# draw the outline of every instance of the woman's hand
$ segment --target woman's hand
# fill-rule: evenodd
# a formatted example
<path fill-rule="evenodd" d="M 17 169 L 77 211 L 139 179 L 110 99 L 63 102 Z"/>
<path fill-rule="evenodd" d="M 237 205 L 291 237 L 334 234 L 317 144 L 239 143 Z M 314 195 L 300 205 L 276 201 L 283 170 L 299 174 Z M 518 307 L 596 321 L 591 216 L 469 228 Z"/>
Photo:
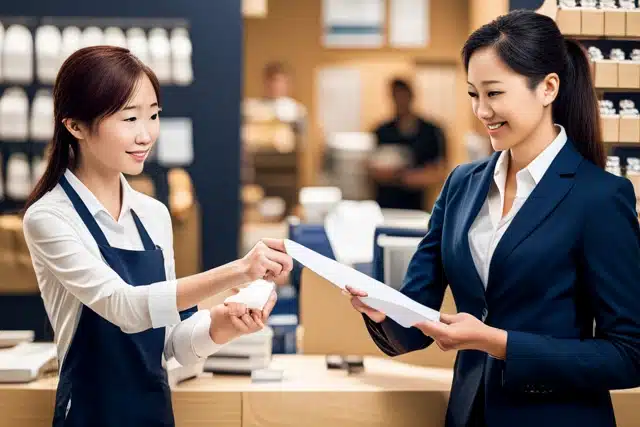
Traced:
<path fill-rule="evenodd" d="M 271 280 L 276 281 L 289 274 L 293 267 L 293 260 L 286 252 L 284 241 L 280 239 L 267 239 L 265 238 L 256 244 L 243 258 L 238 261 L 242 271 L 246 278 L 246 283 L 260 279 Z"/>
<path fill-rule="evenodd" d="M 419 323 L 414 326 L 421 330 L 424 334 L 434 339 L 436 343 L 443 351 L 472 349 L 483 351 L 499 359 L 505 359 L 506 355 L 507 332 L 487 325 L 475 317 L 467 313 L 460 313 L 453 315 L 441 313 L 441 322 L 434 322 L 430 321 Z"/>
<path fill-rule="evenodd" d="M 346 286 L 346 290 L 343 291 L 343 294 L 350 297 L 351 303 L 354 308 L 358 311 L 365 314 L 372 320 L 377 323 L 379 323 L 385 320 L 386 316 L 384 313 L 378 311 L 363 303 L 360 299 L 360 297 L 366 297 L 367 293 L 363 291 L 358 290 L 348 286 Z"/>
<path fill-rule="evenodd" d="M 267 302 L 262 310 L 258 310 L 248 309 L 244 304 L 236 303 L 225 303 L 214 306 L 211 310 L 211 318 L 210 335 L 213 341 L 218 344 L 224 344 L 240 336 L 256 332 L 263 329 L 272 310 L 277 300 L 277 295 L 274 289 Z"/>

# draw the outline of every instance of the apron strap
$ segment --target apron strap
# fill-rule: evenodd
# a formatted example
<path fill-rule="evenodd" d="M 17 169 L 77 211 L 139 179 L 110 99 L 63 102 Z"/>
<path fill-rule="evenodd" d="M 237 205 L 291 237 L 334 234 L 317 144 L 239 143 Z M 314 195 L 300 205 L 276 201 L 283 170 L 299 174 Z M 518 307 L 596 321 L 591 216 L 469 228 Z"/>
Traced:
<path fill-rule="evenodd" d="M 110 247 L 110 245 L 104 234 L 97 223 L 95 219 L 77 193 L 72 187 L 64 175 L 60 178 L 60 184 L 72 203 L 74 207 L 96 241 L 100 245 Z"/>
<path fill-rule="evenodd" d="M 131 213 L 139 233 L 142 242 L 145 250 L 155 250 L 156 246 L 146 230 L 144 226 L 138 216 L 132 208 Z"/>

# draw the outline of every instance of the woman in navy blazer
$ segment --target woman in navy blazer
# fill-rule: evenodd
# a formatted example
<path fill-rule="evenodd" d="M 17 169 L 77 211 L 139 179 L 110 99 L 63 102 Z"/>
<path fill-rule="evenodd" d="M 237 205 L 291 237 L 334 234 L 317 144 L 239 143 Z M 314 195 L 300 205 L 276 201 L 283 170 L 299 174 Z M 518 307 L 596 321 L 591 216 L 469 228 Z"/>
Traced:
<path fill-rule="evenodd" d="M 474 113 L 487 128 L 496 153 L 486 160 L 459 166 L 450 174 L 433 209 L 428 230 L 408 268 L 402 292 L 417 301 L 436 310 L 440 309 L 447 284 L 451 288 L 459 313 L 441 316 L 441 322 L 425 322 L 406 329 L 359 301 L 366 294 L 356 289 L 349 289 L 353 306 L 362 313 L 371 336 L 383 353 L 393 356 L 427 347 L 435 341 L 441 349 L 458 351 L 446 420 L 446 427 L 616 426 L 609 390 L 640 386 L 640 236 L 633 188 L 629 181 L 604 171 L 605 157 L 600 136 L 597 102 L 585 53 L 577 42 L 565 39 L 552 19 L 532 12 L 517 11 L 501 17 L 473 32 L 462 51 Z"/>

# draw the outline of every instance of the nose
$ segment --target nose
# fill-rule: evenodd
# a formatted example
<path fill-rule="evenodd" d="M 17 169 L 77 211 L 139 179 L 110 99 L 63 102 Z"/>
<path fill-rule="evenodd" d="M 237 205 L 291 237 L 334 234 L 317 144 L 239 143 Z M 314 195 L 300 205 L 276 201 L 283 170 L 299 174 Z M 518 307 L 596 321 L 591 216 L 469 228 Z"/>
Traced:
<path fill-rule="evenodd" d="M 476 105 L 476 109 L 475 114 L 479 119 L 484 120 L 488 120 L 492 118 L 494 113 L 489 103 L 484 100 L 479 98 Z"/>
<path fill-rule="evenodd" d="M 141 125 L 138 133 L 136 137 L 136 143 L 142 145 L 146 145 L 151 143 L 152 141 L 151 136 L 146 126 L 142 125 Z"/>

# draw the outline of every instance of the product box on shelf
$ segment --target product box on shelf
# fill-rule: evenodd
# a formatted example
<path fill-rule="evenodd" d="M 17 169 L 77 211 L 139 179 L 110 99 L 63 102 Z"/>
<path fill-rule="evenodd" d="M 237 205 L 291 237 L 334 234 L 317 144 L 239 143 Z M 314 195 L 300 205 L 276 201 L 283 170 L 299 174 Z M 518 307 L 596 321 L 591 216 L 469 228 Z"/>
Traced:
<path fill-rule="evenodd" d="M 618 70 L 619 62 L 614 60 L 599 60 L 595 62 L 595 86 L 598 88 L 615 88 L 619 87 L 618 82 Z"/>
<path fill-rule="evenodd" d="M 580 9 L 566 8 L 559 8 L 557 12 L 556 21 L 557 24 L 562 33 L 568 35 L 581 35 L 581 14 Z"/>
<path fill-rule="evenodd" d="M 601 119 L 602 137 L 604 142 L 615 143 L 620 141 L 619 135 L 620 117 L 619 115 L 602 115 Z"/>
<path fill-rule="evenodd" d="M 622 10 L 606 10 L 604 13 L 604 35 L 612 37 L 621 37 L 626 35 L 626 11 Z"/>
<path fill-rule="evenodd" d="M 640 8 L 635 10 L 630 10 L 626 11 L 626 27 L 625 25 L 626 32 L 626 36 L 633 37 L 640 37 Z"/>
<path fill-rule="evenodd" d="M 605 15 L 604 11 L 600 10 L 592 9 L 582 9 L 581 14 L 581 35 L 596 36 L 603 36 L 605 32 Z"/>
<path fill-rule="evenodd" d="M 619 142 L 624 143 L 640 143 L 640 116 L 621 116 L 619 122 Z"/>
<path fill-rule="evenodd" d="M 635 89 L 640 88 L 640 62 L 636 61 L 621 61 L 618 65 L 618 87 L 622 88 L 626 88 Z"/>

